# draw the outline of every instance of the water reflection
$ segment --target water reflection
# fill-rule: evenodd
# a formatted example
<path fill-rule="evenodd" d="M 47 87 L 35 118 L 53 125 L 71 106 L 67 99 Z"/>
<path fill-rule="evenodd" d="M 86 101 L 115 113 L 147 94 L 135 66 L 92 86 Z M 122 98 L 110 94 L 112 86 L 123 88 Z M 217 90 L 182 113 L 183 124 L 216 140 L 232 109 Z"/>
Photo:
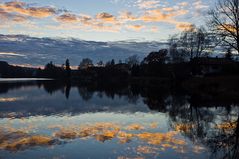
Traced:
<path fill-rule="evenodd" d="M 117 158 L 121 159 L 132 158 L 224 158 L 235 159 L 239 158 L 238 140 L 239 136 L 239 109 L 237 100 L 225 99 L 213 99 L 203 95 L 193 94 L 180 90 L 172 90 L 140 87 L 136 85 L 121 85 L 116 88 L 111 85 L 104 85 L 93 83 L 88 85 L 84 84 L 61 83 L 57 81 L 51 81 L 39 82 L 13 83 L 8 83 L 0 84 L 0 158 L 30 158 L 31 154 L 40 158 Z"/>

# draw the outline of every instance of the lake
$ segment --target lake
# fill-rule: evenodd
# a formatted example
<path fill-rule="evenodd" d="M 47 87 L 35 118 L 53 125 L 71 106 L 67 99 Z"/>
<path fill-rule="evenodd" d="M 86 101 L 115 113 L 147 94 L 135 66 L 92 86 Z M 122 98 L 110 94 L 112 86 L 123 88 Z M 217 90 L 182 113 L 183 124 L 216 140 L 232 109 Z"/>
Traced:
<path fill-rule="evenodd" d="M 208 159 L 228 158 L 233 159 L 238 158 L 239 150 L 238 146 L 239 136 L 239 127 L 238 123 L 239 113 L 239 108 L 236 103 L 232 103 L 228 101 L 203 102 L 197 101 L 197 97 L 180 92 L 169 92 L 162 90 L 159 92 L 148 89 L 139 90 L 139 88 L 131 86 L 116 88 L 113 85 L 109 86 L 102 86 L 74 84 L 65 84 L 55 81 L 31 81 L 14 82 L 0 83 L 0 159 L 76 159 L 74 158 L 120 159 Z"/>

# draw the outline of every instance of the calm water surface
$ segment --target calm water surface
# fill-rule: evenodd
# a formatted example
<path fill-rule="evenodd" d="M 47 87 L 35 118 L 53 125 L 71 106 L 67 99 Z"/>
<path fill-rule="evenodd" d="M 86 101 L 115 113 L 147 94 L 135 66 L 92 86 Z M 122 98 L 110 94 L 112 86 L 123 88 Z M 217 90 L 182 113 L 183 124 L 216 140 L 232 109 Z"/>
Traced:
<path fill-rule="evenodd" d="M 192 158 L 197 159 L 238 158 L 238 114 L 239 110 L 237 106 L 225 107 L 223 103 L 220 107 L 204 107 L 204 105 L 195 107 L 190 101 L 190 97 L 185 95 L 181 96 L 177 95 L 154 96 L 135 93 L 128 88 L 123 89 L 117 92 L 110 89 L 97 89 L 79 86 L 65 85 L 57 84 L 53 81 L 49 81 L 45 83 L 34 82 L 30 83 L 4 83 L 0 84 L 0 158 L 3 159 L 39 159 L 73 159 L 77 158 L 118 159 L 190 159 Z"/>

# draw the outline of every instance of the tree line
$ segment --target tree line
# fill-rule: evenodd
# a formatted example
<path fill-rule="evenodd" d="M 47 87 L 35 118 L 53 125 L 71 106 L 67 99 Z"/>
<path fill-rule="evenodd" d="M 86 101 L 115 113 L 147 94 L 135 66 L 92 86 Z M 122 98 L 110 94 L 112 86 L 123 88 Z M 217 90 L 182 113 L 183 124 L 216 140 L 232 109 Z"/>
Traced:
<path fill-rule="evenodd" d="M 93 62 L 90 58 L 83 58 L 78 67 L 78 71 L 74 70 L 73 71 L 68 58 L 62 66 L 58 66 L 51 62 L 45 65 L 44 69 L 34 70 L 33 76 L 39 77 L 60 78 L 68 79 L 74 77 L 82 75 L 90 77 L 101 74 L 100 77 L 107 76 L 107 72 L 116 75 L 118 73 L 122 75 L 143 76 L 150 76 L 173 77 L 177 76 L 178 72 L 182 74 L 189 74 L 196 70 L 196 72 L 203 71 L 195 66 L 201 62 L 200 60 L 194 60 L 204 57 L 209 57 L 216 49 L 219 45 L 226 53 L 224 59 L 228 60 L 232 60 L 233 54 L 232 52 L 237 52 L 239 55 L 239 4 L 238 0 L 218 0 L 214 8 L 208 11 L 208 17 L 207 26 L 201 26 L 199 27 L 192 25 L 187 29 L 177 34 L 171 36 L 168 40 L 168 48 L 152 52 L 142 60 L 136 55 L 129 56 L 125 61 L 120 60 L 117 62 L 113 59 L 106 62 L 100 61 L 95 64 Z M 228 70 L 237 70 L 238 65 L 225 61 L 226 64 L 231 63 L 230 67 L 224 68 Z M 210 64 L 210 60 L 205 60 L 209 62 L 206 64 Z M 211 60 L 214 64 L 216 61 Z"/>

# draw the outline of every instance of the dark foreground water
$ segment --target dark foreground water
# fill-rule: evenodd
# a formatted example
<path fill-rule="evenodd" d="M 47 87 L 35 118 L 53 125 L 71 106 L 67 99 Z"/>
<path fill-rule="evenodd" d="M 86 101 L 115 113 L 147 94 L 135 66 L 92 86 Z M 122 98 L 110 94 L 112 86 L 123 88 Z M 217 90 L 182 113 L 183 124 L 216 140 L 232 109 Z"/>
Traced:
<path fill-rule="evenodd" d="M 192 100 L 190 96 L 178 94 L 161 94 L 146 92 L 138 93 L 130 88 L 117 89 L 109 88 L 97 88 L 57 84 L 53 80 L 48 82 L 14 83 L 4 83 L 0 84 L 0 159 L 7 159 L 81 159 L 154 159 L 210 159 L 230 158 L 237 159 L 239 151 L 238 144 L 239 137 L 238 114 L 239 110 L 236 105 L 228 105 L 224 103 L 216 107 L 215 106 L 209 107 L 208 104 L 195 104 Z"/>

